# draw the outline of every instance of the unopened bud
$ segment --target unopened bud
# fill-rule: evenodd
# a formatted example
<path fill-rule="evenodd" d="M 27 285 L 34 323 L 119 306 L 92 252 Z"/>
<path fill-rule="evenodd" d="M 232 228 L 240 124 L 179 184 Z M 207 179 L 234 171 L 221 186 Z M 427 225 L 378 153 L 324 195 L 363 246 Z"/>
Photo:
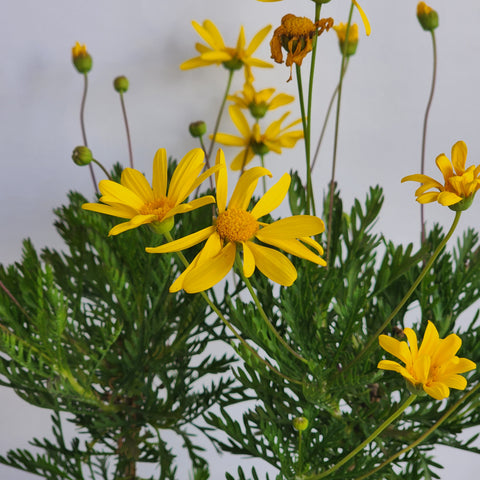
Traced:
<path fill-rule="evenodd" d="M 347 33 L 347 28 L 348 24 L 344 23 L 340 23 L 337 25 L 333 26 L 334 30 L 336 31 L 339 42 L 340 49 L 341 53 L 345 52 L 345 56 L 349 57 L 355 53 L 358 45 L 358 24 L 351 24 L 348 30 L 348 41 L 346 37 Z"/>
<path fill-rule="evenodd" d="M 113 86 L 114 84 L 114 89 L 119 93 L 124 93 L 128 90 L 129 86 L 129 82 L 126 76 L 119 76 L 114 79 Z"/>
<path fill-rule="evenodd" d="M 206 123 L 203 121 L 198 121 L 190 123 L 189 127 L 189 131 L 192 136 L 192 137 L 197 138 L 201 137 L 206 134 L 207 128 Z"/>
<path fill-rule="evenodd" d="M 88 52 L 85 44 L 81 45 L 78 41 L 72 49 L 72 60 L 74 65 L 78 72 L 83 74 L 87 73 L 91 70 L 93 62 L 92 58 Z"/>
<path fill-rule="evenodd" d="M 296 417 L 293 421 L 293 427 L 298 431 L 303 431 L 307 429 L 309 424 L 308 419 L 304 417 Z"/>
<path fill-rule="evenodd" d="M 87 147 L 83 146 L 78 146 L 73 150 L 72 154 L 72 158 L 75 164 L 80 166 L 84 166 L 89 164 L 92 162 L 93 158 L 91 150 Z"/>
<path fill-rule="evenodd" d="M 417 8 L 417 17 L 423 29 L 427 31 L 432 31 L 437 28 L 439 24 L 438 13 L 430 7 L 423 1 L 418 3 Z"/>

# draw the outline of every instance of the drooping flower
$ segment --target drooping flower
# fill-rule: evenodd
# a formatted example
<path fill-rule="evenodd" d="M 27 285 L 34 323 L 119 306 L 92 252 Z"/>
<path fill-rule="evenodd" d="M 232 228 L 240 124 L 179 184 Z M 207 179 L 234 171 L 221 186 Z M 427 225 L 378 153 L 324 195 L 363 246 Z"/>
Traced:
<path fill-rule="evenodd" d="M 227 206 L 228 184 L 227 171 L 223 152 L 219 149 L 216 162 L 221 168 L 216 172 L 216 194 L 218 216 L 211 226 L 185 237 L 157 247 L 145 248 L 148 253 L 164 253 L 181 251 L 206 240 L 204 247 L 182 274 L 177 278 L 170 288 L 171 293 L 182 289 L 191 294 L 209 289 L 223 279 L 233 267 L 237 250 L 243 251 L 243 273 L 248 279 L 257 268 L 266 276 L 275 282 L 285 286 L 291 285 L 297 277 L 296 269 L 287 257 L 275 248 L 280 249 L 323 266 L 327 264 L 319 255 L 323 254 L 323 248 L 310 237 L 324 231 L 324 222 L 315 216 L 298 215 L 282 219 L 269 224 L 264 223 L 258 220 L 268 214 L 280 205 L 289 190 L 290 176 L 286 174 L 264 194 L 252 209 L 247 210 L 259 178 L 272 173 L 262 167 L 255 167 L 246 171 L 240 178 Z M 276 248 L 267 247 L 256 242 L 259 241 Z"/>
<path fill-rule="evenodd" d="M 290 95 L 282 93 L 278 94 L 271 98 L 275 91 L 274 87 L 257 91 L 251 83 L 246 82 L 242 91 L 235 94 L 228 96 L 228 100 L 234 102 L 239 108 L 248 109 L 254 118 L 259 119 L 264 117 L 267 111 L 275 109 L 288 104 L 294 101 L 294 97 Z"/>
<path fill-rule="evenodd" d="M 358 44 L 359 37 L 358 34 L 358 24 L 351 24 L 348 30 L 348 41 L 346 41 L 348 23 L 340 23 L 332 28 L 336 31 L 339 42 L 340 50 L 342 54 L 345 49 L 345 55 L 348 57 L 355 54 Z"/>
<path fill-rule="evenodd" d="M 368 18 L 363 10 L 356 0 L 352 0 L 352 2 L 356 7 L 362 19 L 365 29 L 367 35 L 370 35 L 371 31 L 371 27 Z M 257 0 L 261 2 L 270 3 L 279 1 L 283 1 L 281 0 Z M 311 0 L 317 3 L 329 3 L 330 0 Z"/>
<path fill-rule="evenodd" d="M 287 81 L 292 80 L 292 69 L 293 63 L 301 67 L 304 58 L 313 49 L 313 39 L 325 31 L 328 31 L 333 25 L 333 19 L 329 18 L 321 19 L 314 23 L 309 19 L 305 17 L 298 17 L 292 14 L 287 14 L 282 18 L 280 26 L 275 30 L 270 43 L 271 51 L 271 57 L 278 63 L 283 63 L 282 47 L 287 51 L 286 66 L 290 67 L 290 76 Z"/>
<path fill-rule="evenodd" d="M 224 133 L 217 133 L 216 137 L 216 141 L 221 144 L 231 146 L 243 147 L 233 160 L 231 166 L 231 170 L 241 170 L 257 155 L 263 156 L 271 151 L 280 154 L 283 148 L 293 148 L 298 140 L 302 139 L 304 135 L 302 130 L 290 130 L 296 125 L 301 123 L 301 118 L 295 121 L 282 128 L 282 124 L 290 112 L 287 112 L 278 119 L 270 124 L 262 134 L 259 123 L 250 126 L 245 116 L 237 105 L 231 105 L 229 108 L 229 113 L 232 120 L 242 136 L 237 136 Z"/>
<path fill-rule="evenodd" d="M 74 65 L 78 72 L 83 74 L 87 73 L 91 70 L 93 62 L 92 58 L 87 49 L 85 44 L 81 44 L 77 41 L 72 48 L 72 61 Z"/>
<path fill-rule="evenodd" d="M 166 150 L 161 148 L 156 152 L 153 162 L 152 188 L 142 173 L 132 168 L 125 168 L 122 173 L 120 183 L 109 180 L 100 180 L 99 187 L 102 196 L 99 203 L 87 203 L 82 205 L 83 209 L 127 219 L 128 221 L 117 225 L 110 230 L 109 235 L 116 235 L 145 224 L 150 224 L 157 232 L 162 233 L 170 230 L 174 224 L 174 215 L 184 213 L 215 202 L 214 196 L 205 196 L 186 203 L 182 203 L 207 177 L 216 171 L 219 167 L 213 167 L 200 174 L 205 164 L 203 149 L 197 148 L 186 154 L 177 166 L 168 185 L 167 170 L 168 166 Z"/>
<path fill-rule="evenodd" d="M 459 374 L 464 373 L 476 368 L 476 364 L 471 360 L 464 358 L 460 358 L 455 355 L 460 348 L 462 341 L 456 334 L 451 334 L 444 339 L 440 339 L 438 332 L 433 323 L 429 321 L 419 349 L 416 334 L 410 327 L 403 329 L 409 343 L 397 340 L 387 335 L 380 335 L 379 340 L 380 346 L 389 353 L 401 360 L 405 366 L 390 360 L 379 361 L 378 368 L 398 372 L 408 381 L 415 391 L 421 390 L 437 400 L 442 400 L 450 395 L 450 388 L 465 390 L 468 381 Z"/>
<path fill-rule="evenodd" d="M 198 43 L 194 46 L 200 55 L 184 62 L 179 66 L 183 70 L 191 69 L 211 65 L 221 65 L 230 70 L 237 70 L 245 66 L 245 78 L 249 81 L 253 81 L 253 77 L 251 73 L 251 67 L 273 68 L 273 64 L 252 56 L 271 29 L 270 25 L 266 26 L 257 33 L 245 49 L 246 40 L 243 26 L 241 27 L 236 46 L 232 47 L 226 47 L 223 38 L 219 31 L 213 22 L 209 20 L 205 20 L 202 25 L 194 21 L 191 22 L 194 28 L 207 45 Z"/>
<path fill-rule="evenodd" d="M 451 152 L 451 162 L 443 153 L 436 158 L 436 163 L 443 175 L 444 179 L 444 184 L 426 175 L 420 174 L 415 174 L 404 177 L 401 182 L 410 181 L 417 181 L 423 184 L 415 191 L 416 199 L 418 202 L 423 204 L 438 201 L 441 205 L 448 206 L 455 210 L 462 210 L 469 207 L 473 199 L 474 195 L 480 187 L 480 166 L 471 166 L 466 169 L 465 165 L 467 154 L 467 147 L 464 141 L 458 141 L 453 146 Z M 436 188 L 438 192 L 428 191 Z"/>

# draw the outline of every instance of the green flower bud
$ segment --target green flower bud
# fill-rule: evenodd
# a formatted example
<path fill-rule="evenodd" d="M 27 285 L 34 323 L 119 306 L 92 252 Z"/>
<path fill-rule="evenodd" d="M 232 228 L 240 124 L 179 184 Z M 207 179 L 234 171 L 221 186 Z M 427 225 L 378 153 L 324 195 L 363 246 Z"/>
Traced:
<path fill-rule="evenodd" d="M 126 93 L 129 87 L 129 82 L 126 76 L 119 76 L 114 79 L 113 86 L 114 84 L 114 89 L 119 93 Z"/>
<path fill-rule="evenodd" d="M 269 106 L 266 102 L 257 103 L 253 102 L 248 106 L 250 112 L 255 119 L 260 119 L 264 117 L 268 110 Z"/>
<path fill-rule="evenodd" d="M 162 235 L 170 231 L 171 231 L 174 226 L 175 222 L 174 221 L 174 216 L 172 216 L 161 222 L 155 221 L 149 224 L 149 226 L 151 230 L 158 234 Z"/>
<path fill-rule="evenodd" d="M 438 13 L 426 4 L 426 3 L 422 1 L 417 4 L 417 17 L 423 29 L 427 31 L 432 31 L 437 28 L 439 24 Z"/>
<path fill-rule="evenodd" d="M 298 417 L 293 420 L 293 426 L 296 430 L 301 432 L 306 430 L 308 427 L 309 423 L 307 418 L 303 417 Z"/>
<path fill-rule="evenodd" d="M 267 145 L 266 145 L 262 142 L 258 142 L 252 141 L 250 145 L 252 149 L 252 150 L 256 155 L 263 156 L 269 152 L 270 150 Z"/>
<path fill-rule="evenodd" d="M 242 68 L 244 64 L 242 60 L 238 58 L 235 57 L 231 59 L 226 61 L 222 63 L 225 68 L 231 71 L 233 71 L 238 70 Z"/>
<path fill-rule="evenodd" d="M 190 123 L 189 127 L 189 131 L 192 136 L 192 137 L 197 138 L 201 137 L 206 134 L 207 128 L 206 123 L 203 121 L 198 121 Z"/>
<path fill-rule="evenodd" d="M 72 49 L 72 60 L 74 65 L 78 72 L 83 74 L 87 73 L 91 70 L 93 62 L 92 58 L 88 52 L 87 53 L 86 45 L 82 45 L 77 41 L 75 45 Z"/>
<path fill-rule="evenodd" d="M 455 204 L 449 206 L 450 209 L 455 212 L 462 211 L 466 210 L 471 206 L 475 196 L 475 194 L 472 194 L 459 202 Z"/>
<path fill-rule="evenodd" d="M 78 146 L 73 150 L 72 154 L 72 158 L 75 164 L 79 166 L 84 166 L 89 164 L 92 162 L 93 158 L 91 150 L 88 147 L 84 146 Z"/>

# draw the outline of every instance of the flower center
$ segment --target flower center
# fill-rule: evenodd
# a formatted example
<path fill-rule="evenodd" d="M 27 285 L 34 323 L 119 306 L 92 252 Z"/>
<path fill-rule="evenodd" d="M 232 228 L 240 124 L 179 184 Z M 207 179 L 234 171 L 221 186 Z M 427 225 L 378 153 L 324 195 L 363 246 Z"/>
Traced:
<path fill-rule="evenodd" d="M 216 224 L 216 228 L 217 232 L 222 239 L 237 243 L 241 242 L 245 242 L 253 237 L 259 228 L 259 224 L 250 212 L 240 209 L 232 208 L 234 209 L 228 209 L 219 215 Z"/>
<path fill-rule="evenodd" d="M 156 199 L 151 202 L 145 204 L 139 209 L 139 213 L 143 215 L 150 215 L 152 214 L 157 216 L 157 220 L 161 221 L 168 212 L 175 206 L 171 203 L 167 197 L 161 197 L 163 198 Z"/>

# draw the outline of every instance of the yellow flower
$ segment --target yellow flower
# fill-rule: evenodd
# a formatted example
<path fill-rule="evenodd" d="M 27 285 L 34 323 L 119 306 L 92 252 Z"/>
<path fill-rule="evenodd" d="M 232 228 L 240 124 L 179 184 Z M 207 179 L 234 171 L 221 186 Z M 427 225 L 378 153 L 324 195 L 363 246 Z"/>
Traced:
<path fill-rule="evenodd" d="M 216 141 L 221 144 L 231 146 L 238 146 L 243 148 L 234 159 L 231 165 L 231 170 L 242 170 L 252 160 L 255 155 L 263 156 L 270 151 L 280 154 L 283 148 L 293 148 L 298 140 L 302 139 L 304 135 L 302 130 L 289 130 L 301 122 L 301 118 L 282 128 L 282 124 L 290 112 L 287 112 L 267 127 L 264 133 L 261 133 L 260 127 L 257 122 L 251 127 L 239 107 L 233 104 L 229 108 L 230 117 L 242 136 L 237 136 L 224 133 L 217 133 L 216 137 Z"/>
<path fill-rule="evenodd" d="M 191 69 L 211 65 L 221 65 L 230 70 L 236 70 L 245 67 L 245 75 L 247 80 L 252 81 L 251 67 L 273 68 L 273 65 L 268 62 L 252 57 L 254 53 L 271 29 L 270 25 L 263 28 L 254 36 L 249 45 L 245 49 L 245 35 L 243 26 L 241 27 L 236 46 L 232 47 L 225 46 L 223 38 L 219 31 L 213 22 L 209 20 L 205 20 L 202 25 L 192 20 L 192 25 L 197 32 L 208 45 L 197 43 L 195 47 L 200 55 L 184 62 L 179 66 L 183 70 Z"/>
<path fill-rule="evenodd" d="M 72 48 L 72 60 L 74 65 L 78 72 L 83 74 L 87 73 L 91 70 L 93 62 L 92 58 L 88 52 L 84 43 L 83 45 L 78 42 Z"/>
<path fill-rule="evenodd" d="M 351 24 L 348 33 L 348 40 L 347 44 L 346 43 L 347 23 L 340 23 L 332 27 L 336 31 L 339 42 L 340 50 L 342 54 L 345 48 L 345 56 L 349 56 L 353 55 L 356 51 L 358 43 L 359 38 L 358 33 L 358 24 Z"/>
<path fill-rule="evenodd" d="M 268 110 L 272 110 L 290 103 L 294 101 L 294 97 L 287 94 L 281 93 L 271 98 L 275 91 L 274 87 L 257 91 L 256 91 L 252 84 L 247 82 L 245 83 L 243 91 L 238 92 L 234 95 L 228 96 L 228 99 L 241 108 L 248 109 L 254 118 L 258 119 L 263 118 Z"/>
<path fill-rule="evenodd" d="M 441 205 L 450 206 L 458 204 L 464 200 L 467 200 L 458 207 L 462 210 L 465 203 L 470 205 L 476 192 L 480 187 L 480 165 L 476 167 L 473 165 L 465 169 L 465 165 L 467 154 L 467 145 L 462 141 L 458 141 L 453 146 L 451 152 L 452 162 L 443 153 L 436 158 L 436 163 L 443 175 L 444 179 L 444 184 L 441 183 L 426 175 L 420 174 L 415 174 L 404 177 L 401 182 L 410 181 L 417 181 L 423 184 L 415 191 L 416 199 L 418 202 L 423 204 L 438 201 Z M 429 192 L 430 189 L 438 189 L 438 192 Z"/>
<path fill-rule="evenodd" d="M 330 29 L 333 25 L 333 18 L 321 19 L 314 23 L 309 19 L 305 17 L 298 17 L 292 14 L 287 14 L 282 18 L 280 26 L 275 30 L 270 44 L 271 50 L 271 58 L 278 63 L 283 63 L 282 47 L 287 51 L 286 66 L 290 67 L 290 76 L 287 81 L 292 80 L 292 70 L 293 62 L 300 67 L 304 58 L 313 49 L 313 38 Z"/>
<path fill-rule="evenodd" d="M 358 3 L 357 0 L 352 0 L 352 2 L 356 7 L 358 10 L 363 22 L 365 29 L 367 35 L 370 35 L 371 31 L 371 27 L 368 18 L 363 10 Z M 281 0 L 258 0 L 258 1 L 267 3 L 268 2 L 272 2 L 283 1 Z M 318 3 L 327 3 L 331 0 L 325 0 L 323 1 L 319 1 Z M 316 3 L 316 0 L 312 0 Z"/>
<path fill-rule="evenodd" d="M 417 17 L 423 29 L 427 31 L 432 31 L 438 27 L 439 23 L 438 13 L 424 2 L 422 1 L 417 4 Z"/>
<path fill-rule="evenodd" d="M 388 360 L 379 361 L 378 368 L 398 372 L 417 390 L 423 389 L 429 395 L 437 400 L 441 400 L 449 396 L 451 388 L 462 390 L 466 388 L 467 380 L 459 374 L 476 368 L 476 364 L 467 358 L 460 358 L 455 355 L 461 346 L 462 340 L 455 334 L 451 334 L 444 339 L 440 339 L 438 332 L 433 323 L 429 321 L 420 348 L 418 348 L 417 336 L 413 330 L 407 327 L 403 330 L 409 342 L 399 341 L 386 335 L 380 335 L 379 342 L 382 348 L 402 361 L 405 367 L 396 362 Z"/>
<path fill-rule="evenodd" d="M 125 168 L 122 173 L 120 184 L 110 180 L 101 180 L 99 186 L 102 196 L 99 203 L 88 203 L 81 205 L 83 209 L 131 220 L 115 226 L 110 230 L 109 235 L 116 235 L 145 224 L 149 224 L 160 233 L 168 231 L 173 227 L 174 215 L 187 212 L 208 204 L 214 203 L 215 199 L 211 196 L 205 196 L 186 203 L 181 203 L 208 177 L 219 167 L 213 167 L 200 175 L 204 165 L 204 153 L 202 149 L 198 148 L 187 153 L 177 166 L 173 174 L 167 189 L 167 173 L 168 163 L 165 149 L 160 149 L 156 152 L 153 163 L 152 188 L 142 173 L 132 168 Z"/>
<path fill-rule="evenodd" d="M 227 172 L 223 151 L 219 150 L 216 162 L 221 168 L 216 172 L 216 184 L 218 216 L 211 226 L 185 237 L 160 246 L 146 249 L 149 253 L 178 252 L 206 240 L 204 247 L 182 274 L 177 278 L 170 288 L 171 293 L 182 289 L 191 294 L 209 289 L 223 279 L 233 267 L 237 250 L 243 251 L 243 273 L 248 279 L 257 268 L 266 276 L 275 282 L 289 287 L 297 277 L 296 269 L 287 257 L 275 249 L 259 244 L 256 240 L 325 267 L 326 263 L 319 255 L 324 254 L 322 247 L 310 237 L 324 231 L 324 224 L 321 219 L 313 216 L 293 216 L 267 224 L 258 220 L 268 214 L 280 205 L 289 190 L 290 176 L 286 174 L 264 194 L 252 209 L 247 209 L 260 176 L 271 175 L 268 170 L 262 167 L 255 167 L 246 171 L 240 178 L 227 206 L 228 185 Z M 319 254 L 314 253 L 308 246 L 312 248 Z"/>

